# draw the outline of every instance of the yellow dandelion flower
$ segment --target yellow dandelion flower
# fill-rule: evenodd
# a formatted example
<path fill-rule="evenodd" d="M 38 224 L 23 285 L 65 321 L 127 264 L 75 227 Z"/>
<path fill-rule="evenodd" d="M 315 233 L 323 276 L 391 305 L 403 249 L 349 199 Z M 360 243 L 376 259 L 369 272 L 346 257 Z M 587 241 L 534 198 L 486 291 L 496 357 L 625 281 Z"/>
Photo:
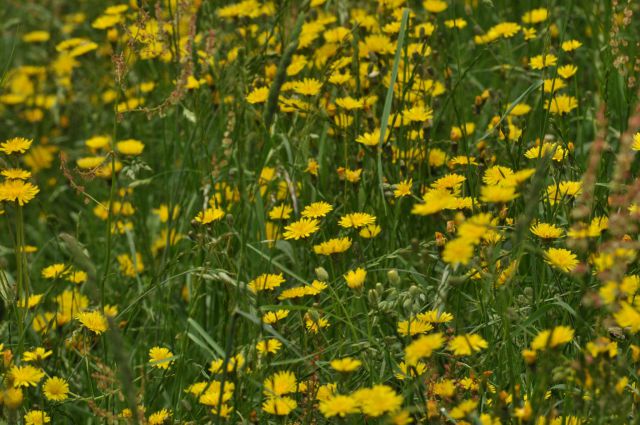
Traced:
<path fill-rule="evenodd" d="M 88 312 L 81 312 L 76 315 L 76 319 L 81 323 L 83 327 L 98 335 L 104 332 L 108 329 L 108 322 L 105 316 L 101 313 L 97 311 L 90 311 Z"/>
<path fill-rule="evenodd" d="M 20 137 L 15 137 L 10 139 L 9 139 L 4 142 L 0 143 L 0 151 L 8 155 L 15 153 L 24 153 L 32 146 L 33 140 Z"/>
<path fill-rule="evenodd" d="M 67 399 L 69 391 L 69 386 L 66 380 L 58 377 L 51 377 L 46 380 L 43 386 L 43 392 L 46 398 L 51 401 L 63 401 Z"/>
<path fill-rule="evenodd" d="M 303 239 L 308 237 L 313 234 L 319 230 L 319 221 L 316 219 L 312 219 L 302 218 L 297 221 L 292 223 L 285 227 L 285 231 L 282 236 L 287 240 L 293 239 L 294 240 Z"/>
<path fill-rule="evenodd" d="M 487 348 L 489 344 L 480 335 L 474 334 L 467 334 L 454 337 L 448 344 L 448 350 L 457 356 L 462 356 L 469 355 Z"/>
<path fill-rule="evenodd" d="M 151 365 L 153 367 L 161 369 L 168 369 L 173 361 L 171 358 L 175 356 L 168 348 L 155 346 L 149 350 L 149 362 Z"/>

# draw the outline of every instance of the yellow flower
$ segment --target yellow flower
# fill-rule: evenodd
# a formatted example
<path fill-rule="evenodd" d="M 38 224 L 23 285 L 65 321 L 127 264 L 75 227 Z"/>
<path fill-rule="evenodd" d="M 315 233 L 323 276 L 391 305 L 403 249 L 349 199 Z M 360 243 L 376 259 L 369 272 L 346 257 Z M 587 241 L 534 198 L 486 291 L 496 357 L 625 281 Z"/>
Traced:
<path fill-rule="evenodd" d="M 316 159 L 310 158 L 307 163 L 307 167 L 304 171 L 314 176 L 318 176 L 319 174 L 319 168 L 320 168 L 318 163 Z"/>
<path fill-rule="evenodd" d="M 221 220 L 225 215 L 224 209 L 215 208 L 208 208 L 198 213 L 194 220 L 199 223 L 204 225 L 209 224 L 213 222 Z"/>
<path fill-rule="evenodd" d="M 5 389 L 4 393 L 0 393 L 0 396 L 2 396 L 3 402 L 6 407 L 11 410 L 16 410 L 22 403 L 24 398 L 22 389 L 19 387 L 12 387 Z"/>
<path fill-rule="evenodd" d="M 548 329 L 539 332 L 531 343 L 531 348 L 537 351 L 544 350 L 548 348 L 554 348 L 560 345 L 566 344 L 572 340 L 574 335 L 574 330 L 567 326 L 558 326 L 550 330 Z"/>
<path fill-rule="evenodd" d="M 327 202 L 319 201 L 306 206 L 302 212 L 301 215 L 306 218 L 320 218 L 325 216 L 333 210 L 333 206 Z"/>
<path fill-rule="evenodd" d="M 487 341 L 483 339 L 480 335 L 474 334 L 467 334 L 454 337 L 448 344 L 448 350 L 453 352 L 457 356 L 471 355 L 472 354 L 488 347 Z"/>
<path fill-rule="evenodd" d="M 305 326 L 308 331 L 315 334 L 319 332 L 320 330 L 329 326 L 328 320 L 322 317 L 313 317 L 308 314 L 305 317 Z"/>
<path fill-rule="evenodd" d="M 574 197 L 579 195 L 582 191 L 582 181 L 563 181 L 558 184 L 552 184 L 547 187 L 547 195 L 549 199 L 550 204 L 553 205 L 557 202 L 564 199 L 566 197 Z"/>
<path fill-rule="evenodd" d="M 270 325 L 274 324 L 278 321 L 285 318 L 290 314 L 290 310 L 277 310 L 275 311 L 270 311 L 265 313 L 262 317 L 262 321 L 266 324 L 270 324 Z"/>
<path fill-rule="evenodd" d="M 573 271 L 579 262 L 575 254 L 568 250 L 563 248 L 550 248 L 545 251 L 545 262 L 550 265 L 562 271 L 567 273 Z"/>
<path fill-rule="evenodd" d="M 475 410 L 479 402 L 475 400 L 464 400 L 458 404 L 458 405 L 451 409 L 450 413 L 449 413 L 452 418 L 459 420 L 465 418 L 470 413 Z"/>
<path fill-rule="evenodd" d="M 269 94 L 269 87 L 261 87 L 255 89 L 247 95 L 246 99 L 248 103 L 253 104 L 257 104 L 266 102 Z"/>
<path fill-rule="evenodd" d="M 313 96 L 317 95 L 320 91 L 322 87 L 322 82 L 316 79 L 306 78 L 300 81 L 296 81 L 292 83 L 292 87 L 295 92 L 302 95 Z"/>
<path fill-rule="evenodd" d="M 43 392 L 46 398 L 51 401 L 63 401 L 68 398 L 69 388 L 67 381 L 61 378 L 57 377 L 51 377 L 46 380 L 43 386 Z"/>
<path fill-rule="evenodd" d="M 397 329 L 398 333 L 404 336 L 411 335 L 411 336 L 425 333 L 433 330 L 433 324 L 417 319 L 412 320 L 406 320 L 398 322 Z"/>
<path fill-rule="evenodd" d="M 420 359 L 431 356 L 434 351 L 442 347 L 444 340 L 441 333 L 435 333 L 433 334 L 423 335 L 415 340 L 405 348 L 405 360 L 408 365 L 415 365 Z"/>
<path fill-rule="evenodd" d="M 362 362 L 360 360 L 349 357 L 347 357 L 340 359 L 335 359 L 330 362 L 331 367 L 335 370 L 339 372 L 352 372 L 356 370 L 361 367 Z"/>
<path fill-rule="evenodd" d="M 497 165 L 489 168 L 485 171 L 483 178 L 483 182 L 488 185 L 494 186 L 507 181 L 510 176 L 514 175 L 512 168 Z"/>
<path fill-rule="evenodd" d="M 442 12 L 447 9 L 448 5 L 446 1 L 442 0 L 426 0 L 424 1 L 423 2 L 423 7 L 429 12 L 434 13 L 438 13 Z"/>
<path fill-rule="evenodd" d="M 557 71 L 559 76 L 560 76 L 565 79 L 567 79 L 575 75 L 578 69 L 577 67 L 571 64 L 570 64 L 563 66 L 559 67 Z"/>
<path fill-rule="evenodd" d="M 375 216 L 366 213 L 359 212 L 355 213 L 351 213 L 341 217 L 339 225 L 344 228 L 354 228 L 358 229 L 371 224 L 374 224 L 376 219 Z"/>
<path fill-rule="evenodd" d="M 9 376 L 13 383 L 13 386 L 17 388 L 22 387 L 36 386 L 45 375 L 43 370 L 30 365 L 20 366 L 14 365 L 9 372 Z"/>
<path fill-rule="evenodd" d="M 635 151 L 640 151 L 640 132 L 638 132 L 634 134 L 633 138 L 632 149 Z"/>
<path fill-rule="evenodd" d="M 445 26 L 449 28 L 453 28 L 462 29 L 466 27 L 467 26 L 467 22 L 466 20 L 461 18 L 456 18 L 458 19 L 453 19 L 444 21 Z"/>
<path fill-rule="evenodd" d="M 145 146 L 141 141 L 134 139 L 128 139 L 117 142 L 116 147 L 117 151 L 122 154 L 126 155 L 135 156 L 140 155 L 143 151 Z"/>
<path fill-rule="evenodd" d="M 394 412 L 400 409 L 404 400 L 402 396 L 397 394 L 392 388 L 386 385 L 376 385 L 371 388 L 366 388 L 356 391 L 352 396 L 358 403 L 362 413 L 370 417 L 379 417 L 388 412 Z"/>
<path fill-rule="evenodd" d="M 614 317 L 618 325 L 629 330 L 632 334 L 636 334 L 640 329 L 640 312 L 630 304 L 625 301 L 621 302 L 621 306 L 620 310 L 614 313 Z"/>
<path fill-rule="evenodd" d="M 65 264 L 61 263 L 56 263 L 51 265 L 44 268 L 41 273 L 42 277 L 49 279 L 53 279 L 61 277 L 65 275 L 69 272 L 69 268 Z"/>
<path fill-rule="evenodd" d="M 270 397 L 263 403 L 262 408 L 265 412 L 274 415 L 286 416 L 297 407 L 297 402 L 293 399 L 289 397 Z"/>
<path fill-rule="evenodd" d="M 1 174 L 8 179 L 14 179 L 25 180 L 30 178 L 31 176 L 31 172 L 21 169 L 4 169 L 6 170 L 2 170 Z"/>
<path fill-rule="evenodd" d="M 166 348 L 157 346 L 149 349 L 149 362 L 151 365 L 153 367 L 161 369 L 168 369 L 171 364 L 174 360 L 166 360 L 171 358 L 175 356 L 171 351 Z"/>
<path fill-rule="evenodd" d="M 228 359 L 226 368 L 228 373 L 234 372 L 240 370 L 244 366 L 245 362 L 244 356 L 240 352 L 234 356 Z M 212 374 L 217 374 L 223 372 L 224 359 L 216 359 L 212 360 L 209 370 Z"/>
<path fill-rule="evenodd" d="M 462 127 L 454 126 L 452 127 L 450 133 L 450 137 L 452 141 L 456 141 L 460 140 L 463 136 L 468 137 L 475 132 L 475 124 L 472 122 L 468 122 L 461 126 Z"/>
<path fill-rule="evenodd" d="M 473 245 L 468 240 L 461 238 L 456 238 L 446 243 L 442 256 L 443 260 L 444 261 L 450 264 L 456 265 L 460 264 L 465 265 L 469 263 L 473 255 L 474 251 Z"/>
<path fill-rule="evenodd" d="M 375 53 L 382 55 L 392 54 L 395 50 L 395 46 L 389 37 L 385 35 L 381 34 L 373 34 L 365 37 L 364 42 L 360 47 L 362 50 L 363 54 Z"/>
<path fill-rule="evenodd" d="M 91 26 L 96 29 L 102 30 L 110 28 L 115 26 L 121 21 L 122 17 L 119 15 L 101 15 L 92 22 Z"/>
<path fill-rule="evenodd" d="M 284 204 L 275 206 L 269 211 L 269 218 L 272 220 L 285 220 L 290 218 L 290 215 L 293 210 L 289 205 Z"/>
<path fill-rule="evenodd" d="M 505 203 L 515 199 L 520 196 L 516 193 L 516 187 L 509 185 L 510 186 L 502 185 L 497 186 L 481 186 L 481 201 L 488 203 Z"/>
<path fill-rule="evenodd" d="M 530 229 L 532 233 L 542 239 L 555 239 L 561 237 L 563 234 L 563 230 L 555 225 L 547 223 L 537 223 L 532 225 Z"/>
<path fill-rule="evenodd" d="M 363 238 L 368 239 L 376 237 L 381 231 L 382 230 L 380 226 L 376 224 L 371 224 L 364 227 L 359 231 L 359 235 Z"/>
<path fill-rule="evenodd" d="M 21 180 L 11 180 L 0 183 L 0 201 L 9 201 L 16 202 L 21 206 L 22 206 L 30 202 L 40 191 L 38 187 L 29 182 L 25 182 Z"/>
<path fill-rule="evenodd" d="M 565 52 L 569 52 L 575 50 L 583 45 L 582 44 L 581 42 L 577 40 L 569 40 L 562 43 L 561 47 Z"/>
<path fill-rule="evenodd" d="M 418 314 L 417 317 L 418 319 L 429 323 L 448 323 L 454 319 L 454 315 L 445 311 L 431 310 Z"/>
<path fill-rule="evenodd" d="M 26 43 L 34 43 L 45 42 L 49 40 L 50 38 L 50 33 L 46 31 L 39 30 L 37 31 L 32 31 L 23 35 L 22 40 Z"/>
<path fill-rule="evenodd" d="M 530 67 L 535 70 L 541 70 L 546 67 L 555 66 L 557 62 L 557 57 L 551 53 L 546 55 L 538 55 L 530 58 Z"/>
<path fill-rule="evenodd" d="M 93 152 L 98 151 L 96 150 L 104 149 L 108 148 L 111 141 L 110 137 L 106 135 L 99 135 L 91 137 L 85 141 L 85 145 Z"/>
<path fill-rule="evenodd" d="M 412 179 L 407 179 L 398 183 L 394 191 L 394 198 L 398 198 L 411 195 L 411 191 L 412 187 L 413 184 Z"/>
<path fill-rule="evenodd" d="M 87 281 L 89 275 L 85 272 L 80 270 L 73 270 L 75 271 L 70 271 L 66 276 L 67 280 L 72 283 L 81 284 Z"/>
<path fill-rule="evenodd" d="M 101 313 L 97 311 L 92 311 L 88 312 L 81 312 L 76 315 L 76 319 L 81 322 L 83 326 L 92 332 L 99 335 L 104 332 L 108 329 L 108 322 L 105 316 Z"/>
<path fill-rule="evenodd" d="M 47 413 L 41 410 L 29 410 L 24 416 L 25 425 L 42 425 L 51 422 L 51 419 Z"/>
<path fill-rule="evenodd" d="M 352 245 L 352 241 L 348 236 L 343 238 L 337 238 L 331 239 L 313 247 L 315 253 L 322 255 L 330 255 L 347 251 Z"/>
<path fill-rule="evenodd" d="M 550 102 L 545 100 L 545 106 L 552 114 L 561 115 L 566 114 L 570 112 L 578 106 L 577 100 L 575 97 L 564 94 L 555 96 Z"/>
<path fill-rule="evenodd" d="M 364 284 L 366 277 L 367 273 L 365 269 L 361 268 L 357 268 L 356 270 L 351 270 L 344 274 L 344 277 L 348 287 L 354 289 L 362 288 Z"/>
<path fill-rule="evenodd" d="M 359 409 L 357 400 L 350 396 L 335 394 L 321 401 L 318 407 L 319 411 L 327 418 L 338 416 L 343 418 L 349 414 L 357 413 Z"/>
<path fill-rule="evenodd" d="M 529 159 L 534 159 L 543 158 L 547 155 L 551 155 L 553 153 L 552 159 L 555 161 L 560 162 L 568 155 L 567 151 L 561 146 L 558 144 L 545 142 L 540 146 L 535 146 L 529 149 L 525 153 L 525 157 Z"/>
<path fill-rule="evenodd" d="M 20 137 L 15 137 L 10 139 L 9 139 L 4 142 L 0 143 L 0 151 L 8 155 L 15 153 L 25 153 L 31 146 L 33 140 Z"/>
<path fill-rule="evenodd" d="M 23 360 L 27 362 L 43 360 L 51 356 L 53 352 L 51 350 L 47 351 L 44 347 L 38 347 L 32 351 L 28 351 L 23 353 Z"/>
<path fill-rule="evenodd" d="M 380 139 L 381 135 L 380 129 L 377 129 L 372 132 L 366 132 L 356 138 L 356 142 L 362 144 L 366 146 L 376 146 L 380 143 Z"/>
<path fill-rule="evenodd" d="M 433 118 L 433 110 L 430 108 L 422 105 L 418 105 L 407 109 L 405 109 L 402 114 L 403 118 L 411 122 L 425 122 Z"/>
<path fill-rule="evenodd" d="M 266 397 L 276 397 L 297 392 L 297 381 L 294 373 L 289 371 L 281 371 L 272 375 L 264 381 L 264 387 L 263 392 Z"/>
<path fill-rule="evenodd" d="M 548 10 L 545 8 L 538 8 L 525 12 L 522 18 L 522 22 L 528 24 L 535 24 L 546 21 L 548 17 Z"/>
<path fill-rule="evenodd" d="M 389 419 L 391 425 L 407 425 L 413 423 L 413 418 L 408 410 L 400 410 L 393 413 Z"/>
<path fill-rule="evenodd" d="M 337 106 L 338 106 L 347 110 L 353 110 L 362 109 L 364 106 L 364 99 L 355 99 L 349 96 L 342 98 L 337 98 L 335 102 Z"/>
<path fill-rule="evenodd" d="M 399 372 L 395 374 L 395 377 L 400 380 L 403 380 L 415 377 L 424 374 L 427 370 L 427 365 L 422 362 L 418 362 L 414 365 L 408 365 L 404 362 L 400 362 L 398 366 Z"/>
<path fill-rule="evenodd" d="M 278 352 L 282 347 L 282 343 L 276 339 L 270 338 L 272 339 L 268 339 L 260 341 L 256 344 L 256 348 L 259 353 L 264 354 L 270 353 L 274 354 Z"/>
<path fill-rule="evenodd" d="M 455 382 L 450 379 L 443 379 L 434 383 L 433 390 L 435 394 L 441 397 L 446 398 L 450 398 L 454 396 L 456 389 Z"/>
<path fill-rule="evenodd" d="M 166 409 L 162 409 L 162 410 L 156 412 L 150 415 L 148 419 L 148 424 L 151 425 L 160 425 L 164 423 L 169 419 L 171 415 L 170 411 Z"/>
<path fill-rule="evenodd" d="M 280 286 L 285 280 L 281 273 L 279 274 L 264 274 L 252 280 L 248 285 L 250 289 L 254 292 L 265 290 L 272 290 Z"/>
<path fill-rule="evenodd" d="M 545 79 L 543 82 L 543 89 L 545 93 L 554 93 L 559 90 L 565 87 L 566 83 L 562 79 L 554 78 L 552 79 Z"/>
<path fill-rule="evenodd" d="M 120 272 L 124 275 L 128 277 L 136 277 L 140 273 L 144 272 L 144 265 L 142 259 L 141 253 L 136 253 L 135 258 L 135 264 L 129 254 L 121 254 L 117 256 L 117 260 L 119 265 Z"/>
<path fill-rule="evenodd" d="M 294 239 L 294 240 L 303 239 L 308 237 L 319 230 L 319 221 L 315 219 L 300 218 L 302 219 L 296 221 L 285 227 L 285 231 L 282 236 L 287 240 Z"/>
<path fill-rule="evenodd" d="M 30 295 L 26 301 L 22 299 L 18 300 L 18 306 L 21 308 L 26 308 L 31 309 L 40 304 L 44 296 L 43 294 L 33 294 L 35 295 Z M 25 361 L 29 361 L 26 358 L 25 359 Z M 27 352 L 25 352 L 25 355 L 27 355 Z"/>

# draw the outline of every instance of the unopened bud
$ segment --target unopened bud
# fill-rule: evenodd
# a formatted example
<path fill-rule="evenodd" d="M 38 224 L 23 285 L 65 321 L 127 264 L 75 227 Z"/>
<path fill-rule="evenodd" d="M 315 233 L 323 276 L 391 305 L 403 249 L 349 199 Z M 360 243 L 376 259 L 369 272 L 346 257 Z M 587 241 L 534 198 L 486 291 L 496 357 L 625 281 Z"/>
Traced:
<path fill-rule="evenodd" d="M 389 281 L 391 285 L 396 286 L 397 286 L 401 283 L 401 279 L 396 269 L 392 269 L 387 272 L 387 276 Z"/>
<path fill-rule="evenodd" d="M 329 277 L 328 272 L 322 267 L 317 267 L 315 270 L 316 275 L 318 280 L 323 281 L 328 281 Z"/>

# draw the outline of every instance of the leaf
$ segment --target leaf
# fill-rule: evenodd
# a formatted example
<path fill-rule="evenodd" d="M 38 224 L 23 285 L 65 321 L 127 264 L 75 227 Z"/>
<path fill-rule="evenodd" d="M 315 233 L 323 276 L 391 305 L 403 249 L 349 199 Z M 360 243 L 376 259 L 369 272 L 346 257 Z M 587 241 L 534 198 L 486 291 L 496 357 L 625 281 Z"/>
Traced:
<path fill-rule="evenodd" d="M 221 358 L 225 358 L 226 356 L 225 352 L 220 345 L 215 342 L 211 337 L 196 321 L 191 318 L 190 317 L 187 321 L 190 327 L 194 329 L 196 333 L 188 332 L 187 334 L 189 338 L 202 348 L 206 350 L 214 358 L 214 352 Z"/>
<path fill-rule="evenodd" d="M 379 185 L 383 200 L 384 198 L 384 179 L 382 165 L 382 146 L 384 142 L 388 125 L 388 121 L 391 111 L 395 83 L 397 78 L 401 55 L 404 42 L 409 13 L 409 9 L 405 8 L 403 12 L 402 18 L 392 72 L 389 87 L 386 95 L 381 122 L 380 138 L 378 144 L 378 151 L 377 166 Z M 382 203 L 386 211 L 386 202 Z"/>

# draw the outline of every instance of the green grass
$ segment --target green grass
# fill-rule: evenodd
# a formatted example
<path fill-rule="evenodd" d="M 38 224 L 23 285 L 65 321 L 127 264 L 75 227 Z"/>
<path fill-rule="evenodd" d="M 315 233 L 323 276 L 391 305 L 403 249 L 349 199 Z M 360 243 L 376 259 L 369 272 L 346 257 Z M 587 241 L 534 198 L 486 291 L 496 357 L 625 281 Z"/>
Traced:
<path fill-rule="evenodd" d="M 146 410 L 130 422 L 147 423 L 151 414 L 165 408 L 172 413 L 166 423 L 380 424 L 391 423 L 398 411 L 377 417 L 361 412 L 338 418 L 322 414 L 315 396 L 319 386 L 334 382 L 342 395 L 383 383 L 404 397 L 402 405 L 416 423 L 572 423 L 571 415 L 591 425 L 637 422 L 637 329 L 615 316 L 628 301 L 640 318 L 635 289 L 606 303 L 601 288 L 638 272 L 637 258 L 623 258 L 618 248 L 638 249 L 638 219 L 627 209 L 636 199 L 637 164 L 628 145 L 638 130 L 635 58 L 640 40 L 636 3 L 628 3 L 634 18 L 623 23 L 624 6 L 601 1 L 450 1 L 442 13 L 428 13 L 419 1 L 377 1 L 275 2 L 260 16 L 227 18 L 219 12 L 233 1 L 203 2 L 200 8 L 150 1 L 124 12 L 115 37 L 91 25 L 112 2 L 49 0 L 40 4 L 11 0 L 0 12 L 0 94 L 24 95 L 19 103 L 0 96 L 0 142 L 17 136 L 35 140 L 27 155 L 0 155 L 0 169 L 24 167 L 41 192 L 23 208 L 6 199 L 0 219 L 0 283 L 3 299 L 0 343 L 12 353 L 0 367 L 4 400 L 12 384 L 12 366 L 27 364 L 23 353 L 43 346 L 53 354 L 37 364 L 48 376 L 60 376 L 69 382 L 69 398 L 59 403 L 45 398 L 42 381 L 26 389 L 20 406 L 3 405 L 1 420 L 13 424 L 33 409 L 45 410 L 54 423 L 115 423 L 123 408 Z M 426 373 L 404 381 L 394 377 L 414 336 L 401 335 L 397 323 L 429 310 L 450 312 L 454 320 L 433 326 L 448 341 L 458 335 L 479 334 L 489 345 L 471 355 L 455 356 L 446 344 L 425 360 Z M 104 334 L 95 335 L 70 316 L 53 326 L 62 310 L 55 298 L 71 288 L 88 299 L 84 310 L 118 307 Z M 451 208 L 422 216 L 411 212 L 435 181 L 453 172 L 464 177 L 457 195 L 471 198 L 469 208 Z M 484 231 L 500 232 L 499 241 L 472 242 L 473 256 L 460 264 L 445 260 L 444 252 L 461 233 L 465 221 L 486 212 L 494 220 Z M 268 414 L 263 407 L 265 379 L 285 369 L 308 387 L 287 395 L 298 403 L 288 416 Z M 495 164 L 517 171 L 532 169 L 532 175 L 516 186 L 517 198 L 502 202 L 483 201 L 484 172 Z M 551 223 L 566 230 L 603 215 L 611 224 L 590 238 L 540 239 L 530 229 L 535 222 Z M 299 240 L 285 240 L 284 228 L 299 219 L 304 207 L 319 200 L 334 206 L 315 233 Z M 185 391 L 191 384 L 214 380 L 233 390 L 226 419 Z M 595 186 L 553 202 L 547 187 L 581 179 L 588 169 L 590 151 L 601 134 L 607 144 L 593 170 Z M 537 362 L 528 365 L 522 354 L 541 331 L 563 325 L 576 331 L 570 342 L 538 351 Z M 131 25 L 159 17 L 167 24 L 158 58 L 140 58 L 150 47 Z M 79 36 L 97 42 L 97 49 L 76 57 L 69 74 L 60 69 L 59 42 Z M 111 138 L 104 150 L 106 177 L 78 166 L 78 159 L 94 155 L 84 141 L 100 134 Z M 339 225 L 340 218 L 356 211 L 373 215 L 382 232 L 368 239 Z M 526 41 L 521 30 L 483 45 L 473 39 L 501 21 L 537 28 L 536 37 Z M 545 78 L 567 83 L 555 93 L 576 97 L 577 107 L 566 114 L 553 114 L 546 106 L 553 96 L 543 90 Z M 57 262 L 88 274 L 82 285 L 43 277 L 42 270 Z M 566 273 L 546 262 L 545 251 L 552 247 L 572 250 L 581 265 Z M 328 287 L 319 294 L 292 300 L 277 299 L 283 289 L 310 283 L 323 279 Z M 246 284 L 264 273 L 281 273 L 287 282 L 275 291 L 252 292 Z M 328 256 L 315 255 L 313 246 L 332 238 L 349 236 L 354 244 L 345 252 Z M 370 34 L 383 33 L 386 24 L 395 24 L 387 51 L 362 54 Z M 294 95 L 290 82 L 312 77 L 324 85 L 316 96 Z M 434 112 L 426 122 L 403 123 L 402 112 L 420 103 Z M 363 365 L 350 375 L 334 371 L 329 362 L 342 357 L 358 358 Z M 214 204 L 226 213 L 220 220 L 205 226 L 194 221 L 198 213 Z M 150 362 L 148 351 L 158 345 L 172 352 L 168 370 Z M 349 289 L 343 274 L 362 266 L 368 272 L 362 289 Z M 141 156 L 119 153 L 117 142 L 132 138 L 145 143 Z M 548 18 L 537 24 L 523 24 L 523 13 L 542 6 L 548 9 Z M 365 107 L 350 111 L 335 105 L 337 98 L 373 99 Z M 350 37 L 330 48 L 324 37 L 335 27 L 344 26 Z M 529 58 L 555 53 L 558 65 L 533 70 Z M 343 85 L 330 82 L 338 58 L 353 77 Z M 139 273 L 125 273 L 118 256 L 137 257 L 144 264 Z M 282 342 L 276 354 L 260 355 L 255 343 L 268 338 Z M 592 352 L 598 337 L 617 344 L 615 357 Z M 540 146 L 535 140 L 556 142 L 551 153 L 528 159 L 524 152 Z M 27 44 L 21 37 L 34 30 L 49 31 L 51 40 Z M 293 208 L 289 220 L 273 220 L 268 213 L 282 203 Z M 262 322 L 263 314 L 287 308 L 290 316 L 272 325 Z M 20 308 L 15 300 L 42 293 L 42 300 L 30 309 Z M 397 183 L 412 178 L 411 196 L 394 197 Z M 253 104 L 246 97 L 260 87 L 269 87 L 265 101 Z M 371 147 L 355 142 L 359 135 L 380 129 Z M 136 98 L 145 102 L 131 111 L 119 112 L 117 104 Z M 315 39 L 308 41 L 310 24 L 329 16 Z M 558 67 L 571 64 L 579 68 L 574 76 L 560 80 Z M 330 326 L 313 333 L 305 322 L 325 318 Z M 459 417 L 455 407 L 472 398 L 479 404 Z M 446 396 L 435 384 L 451 379 L 457 392 Z M 434 23 L 433 35 L 416 36 L 417 24 Z M 583 45 L 574 51 L 563 52 L 562 43 L 576 38 Z M 237 353 L 244 355 L 243 369 L 227 371 Z M 520 117 L 512 114 L 517 103 L 526 103 L 532 110 Z M 442 88 L 441 93 L 415 88 L 428 80 Z M 465 18 L 466 28 L 448 28 L 445 20 Z M 156 210 L 162 205 L 180 212 L 161 219 Z M 344 178 L 345 169 L 362 171 L 357 183 Z M 342 112 L 353 122 L 342 129 L 334 117 Z M 297 75 L 287 75 L 303 56 L 308 62 Z M 422 152 L 422 156 L 400 159 L 397 150 Z M 125 215 L 113 206 L 128 201 L 133 210 Z M 215 358 L 223 361 L 220 374 L 208 371 Z M 307 101 L 287 110 L 282 98 Z M 503 283 L 500 276 L 515 261 L 514 274 Z M 599 267 L 593 256 L 610 255 L 610 263 Z M 370 17 L 357 22 L 349 17 L 360 9 Z M 318 176 L 307 171 L 310 158 L 319 164 Z M 21 255 L 17 246 L 36 246 L 37 252 Z M 514 141 L 499 138 L 515 130 L 523 132 Z M 630 172 L 615 180 L 629 157 Z M 45 317 L 50 323 L 46 333 L 36 325 Z M 477 165 L 449 165 L 454 157 Z M 198 87 L 186 88 L 187 76 L 195 77 Z M 467 377 L 475 381 L 476 390 L 463 386 Z M 52 147 L 47 161 L 35 157 Z M 35 109 L 43 113 L 39 119 L 28 119 Z M 560 161 L 551 157 L 558 152 L 568 152 Z M 596 118 L 603 107 L 606 123 Z M 140 84 L 155 83 L 147 93 Z M 608 196 L 623 194 L 618 204 Z"/>

